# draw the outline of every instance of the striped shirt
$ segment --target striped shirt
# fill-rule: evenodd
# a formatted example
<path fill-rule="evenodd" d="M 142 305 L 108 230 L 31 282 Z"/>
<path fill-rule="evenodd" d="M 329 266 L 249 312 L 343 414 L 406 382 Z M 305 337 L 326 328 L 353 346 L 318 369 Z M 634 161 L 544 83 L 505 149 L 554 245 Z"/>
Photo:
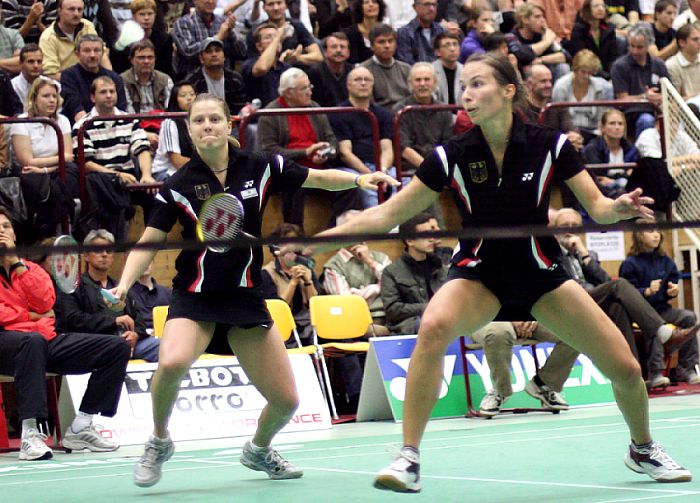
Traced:
<path fill-rule="evenodd" d="M 214 37 L 218 32 L 224 20 L 222 16 L 214 14 L 208 26 L 199 13 L 197 11 L 180 18 L 173 24 L 172 37 L 177 49 L 174 60 L 174 67 L 178 75 L 187 75 L 201 67 L 199 57 L 202 42 L 209 37 Z M 244 59 L 246 52 L 244 43 L 233 31 L 224 41 L 224 50 L 228 67 L 232 69 L 235 61 Z"/>
<path fill-rule="evenodd" d="M 2 0 L 3 22 L 4 26 L 19 30 L 29 16 L 31 8 L 35 0 Z M 46 27 L 56 20 L 57 14 L 57 0 L 43 0 L 44 10 L 41 19 L 41 23 Z M 39 30 L 35 24 L 30 29 L 25 39 L 32 42 L 38 42 L 40 34 Z"/>
<path fill-rule="evenodd" d="M 110 169 L 132 173 L 136 170 L 132 159 L 144 151 L 148 151 L 150 147 L 148 139 L 144 131 L 138 125 L 138 121 L 126 120 L 93 121 L 85 131 L 84 150 L 86 162 L 91 161 Z M 93 107 L 89 114 L 80 119 L 73 127 L 73 148 L 77 150 L 77 132 L 87 119 L 98 116 L 97 110 Z M 114 115 L 124 115 L 125 113 L 115 108 Z"/>

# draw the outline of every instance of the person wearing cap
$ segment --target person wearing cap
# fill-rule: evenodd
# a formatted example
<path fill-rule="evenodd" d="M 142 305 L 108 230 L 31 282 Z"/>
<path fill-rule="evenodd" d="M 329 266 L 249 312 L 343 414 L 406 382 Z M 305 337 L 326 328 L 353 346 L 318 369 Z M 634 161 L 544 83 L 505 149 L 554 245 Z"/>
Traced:
<path fill-rule="evenodd" d="M 126 341 L 121 338 L 91 333 L 63 332 L 57 328 L 54 307 L 56 292 L 49 274 L 38 264 L 15 255 L 5 254 L 0 261 L 0 374 L 14 376 L 18 415 L 22 425 L 19 459 L 29 461 L 47 460 L 53 456 L 51 448 L 46 445 L 47 435 L 42 431 L 42 424 L 48 417 L 48 411 L 45 373 L 50 372 L 60 374 L 91 374 L 87 387 L 75 418 L 64 434 L 62 447 L 76 450 L 88 449 L 95 452 L 115 451 L 120 446 L 110 439 L 103 437 L 93 423 L 93 415 L 115 416 L 126 372 L 130 350 Z M 0 248 L 15 248 L 16 236 L 9 212 L 0 205 Z"/>
<path fill-rule="evenodd" d="M 119 336 L 127 342 L 131 349 L 131 357 L 157 363 L 160 344 L 160 340 L 149 335 L 145 321 L 139 314 L 133 300 L 128 298 L 123 309 L 116 311 L 111 308 L 103 301 L 100 290 L 104 288 L 111 289 L 119 283 L 108 274 L 114 262 L 114 252 L 109 246 L 115 243 L 114 235 L 105 229 L 97 229 L 89 232 L 82 243 L 86 245 L 106 247 L 85 252 L 83 257 L 88 269 L 81 275 L 76 290 L 71 294 L 58 293 L 55 308 L 57 330 L 64 332 L 83 332 Z"/>
<path fill-rule="evenodd" d="M 192 83 L 197 93 L 212 93 L 225 101 L 234 115 L 246 104 L 246 93 L 242 76 L 238 72 L 225 67 L 225 60 L 224 45 L 222 41 L 214 37 L 209 37 L 202 42 L 199 56 L 200 66 L 185 79 Z"/>
<path fill-rule="evenodd" d="M 225 17 L 214 13 L 216 2 L 212 0 L 194 0 L 194 10 L 191 14 L 181 17 L 175 21 L 171 34 L 176 47 L 176 51 L 174 59 L 174 69 L 178 77 L 183 77 L 195 71 L 200 64 L 199 56 L 202 42 L 211 36 L 223 42 L 226 64 L 232 68 L 235 61 L 245 59 L 245 41 L 238 37 L 233 30 L 237 19 L 233 14 L 229 14 Z"/>

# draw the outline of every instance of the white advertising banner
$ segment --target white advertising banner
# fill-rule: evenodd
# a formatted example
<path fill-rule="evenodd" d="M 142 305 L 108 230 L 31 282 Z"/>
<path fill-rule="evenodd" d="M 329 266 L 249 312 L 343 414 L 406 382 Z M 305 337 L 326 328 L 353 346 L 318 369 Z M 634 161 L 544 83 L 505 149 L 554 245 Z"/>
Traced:
<path fill-rule="evenodd" d="M 235 357 L 202 358 L 196 362 L 182 381 L 169 426 L 173 440 L 191 440 L 253 435 L 257 424 L 257 419 L 266 402 L 250 382 Z M 97 417 L 96 421 L 104 428 L 103 435 L 111 438 L 122 445 L 142 444 L 153 430 L 150 390 L 157 363 L 133 363 L 128 366 L 117 413 L 113 418 Z M 287 432 L 326 429 L 331 428 L 331 419 L 310 356 L 301 354 L 289 355 L 300 399 L 300 407 L 283 431 Z M 64 377 L 64 387 L 61 391 L 61 421 L 63 425 L 69 424 L 78 409 L 89 379 L 89 374 Z"/>
<path fill-rule="evenodd" d="M 586 233 L 586 246 L 589 251 L 594 251 L 598 253 L 598 257 L 600 261 L 620 261 L 625 259 L 626 253 L 625 247 L 624 232 L 620 231 L 611 231 L 599 233 Z"/>

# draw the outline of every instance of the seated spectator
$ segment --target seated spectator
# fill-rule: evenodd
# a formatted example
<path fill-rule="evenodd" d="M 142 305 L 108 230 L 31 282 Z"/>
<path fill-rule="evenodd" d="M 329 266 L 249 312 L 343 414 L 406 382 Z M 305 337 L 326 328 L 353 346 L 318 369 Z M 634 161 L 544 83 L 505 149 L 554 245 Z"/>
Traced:
<path fill-rule="evenodd" d="M 313 260 L 293 252 L 289 252 L 282 255 L 273 255 L 274 259 L 262 267 L 261 276 L 265 299 L 272 299 L 278 298 L 284 301 L 290 306 L 302 344 L 307 345 L 312 343 L 313 335 L 309 312 L 309 299 L 319 294 L 321 287 L 318 279 L 313 270 Z M 282 223 L 271 232 L 270 236 L 279 237 L 303 237 L 303 233 L 298 225 Z M 295 347 L 296 343 L 291 339 L 288 347 Z"/>
<path fill-rule="evenodd" d="M 76 42 L 75 51 L 78 58 L 78 63 L 64 70 L 61 74 L 61 95 L 64 101 L 63 112 L 73 124 L 86 115 L 92 107 L 90 88 L 95 79 L 102 76 L 108 77 L 114 82 L 117 94 L 116 99 L 116 107 L 124 112 L 128 107 L 124 84 L 121 77 L 113 71 L 102 66 L 100 62 L 104 53 L 104 42 L 95 35 L 84 35 Z"/>
<path fill-rule="evenodd" d="M 413 6 L 416 16 L 406 25 L 397 30 L 397 41 L 396 58 L 410 65 L 419 62 L 433 62 L 436 58 L 432 43 L 433 39 L 446 30 L 436 21 L 437 9 L 437 0 L 414 0 Z"/>
<path fill-rule="evenodd" d="M 129 344 L 131 358 L 144 359 L 150 362 L 157 362 L 160 340 L 148 334 L 147 327 L 132 300 L 128 298 L 123 309 L 118 311 L 106 305 L 99 290 L 115 288 L 118 282 L 108 275 L 114 261 L 114 252 L 106 249 L 85 252 L 83 256 L 87 270 L 81 275 L 75 292 L 68 295 L 59 291 L 55 307 L 57 329 L 67 332 L 83 332 L 108 335 L 124 339 Z M 114 236 L 103 228 L 89 232 L 82 244 L 94 246 L 109 246 L 115 243 Z"/>
<path fill-rule="evenodd" d="M 24 112 L 27 112 L 26 100 L 28 92 L 35 79 L 43 74 L 43 55 L 37 44 L 31 43 L 24 46 L 20 51 L 19 57 L 20 63 L 20 73 L 11 80 L 15 92 L 24 107 Z"/>
<path fill-rule="evenodd" d="M 365 242 L 343 247 L 324 264 L 322 276 L 323 287 L 327 294 L 336 295 L 358 295 L 365 299 L 369 307 L 374 324 L 368 328 L 366 336 L 381 336 L 388 335 L 389 331 L 386 327 L 385 312 L 380 294 L 382 273 L 391 262 L 388 256 L 382 252 L 370 250 Z M 347 212 L 338 219 L 338 226 L 361 213 L 355 209 Z"/>
<path fill-rule="evenodd" d="M 8 73 L 13 76 L 18 74 L 20 70 L 19 59 L 19 53 L 21 49 L 25 44 L 21 34 L 15 29 L 7 27 L 4 22 L 0 26 L 0 58 L 0 70 Z M 0 12 L 0 19 L 2 19 L 2 12 Z"/>
<path fill-rule="evenodd" d="M 484 37 L 483 44 L 484 50 L 488 53 L 490 52 L 503 55 L 507 58 L 520 77 L 520 72 L 517 58 L 514 54 L 510 53 L 507 39 L 505 34 L 500 32 L 495 32 Z"/>
<path fill-rule="evenodd" d="M 569 410 L 569 405 L 561 395 L 563 387 L 579 354 L 579 352 L 564 343 L 553 333 L 537 322 L 491 322 L 476 332 L 468 336 L 473 342 L 481 345 L 489 368 L 492 387 L 483 398 L 480 404 L 479 413 L 482 417 L 490 418 L 498 414 L 506 401 L 513 393 L 510 373 L 513 346 L 518 339 L 528 339 L 540 342 L 554 342 L 555 346 L 543 365 L 525 387 L 525 391 L 534 398 L 541 401 L 543 408 L 555 410 Z"/>
<path fill-rule="evenodd" d="M 640 21 L 640 14 L 639 0 L 607 0 L 606 5 L 609 19 L 616 29 L 626 32 L 632 26 Z"/>
<path fill-rule="evenodd" d="M 155 47 L 148 39 L 144 39 L 131 45 L 129 59 L 131 67 L 120 75 L 123 81 L 126 93 L 127 104 L 126 113 L 145 113 L 155 110 L 164 110 L 167 106 L 173 86 L 172 79 L 166 74 L 155 69 L 155 64 L 157 60 Z M 157 138 L 150 143 L 157 145 Z"/>
<path fill-rule="evenodd" d="M 175 23 L 178 19 L 190 13 L 192 3 L 186 0 L 165 0 L 157 2 L 156 21 L 155 19 L 154 27 L 163 32 L 169 33 L 171 34 Z"/>
<path fill-rule="evenodd" d="M 682 126 L 675 128 L 671 118 L 667 123 L 665 127 L 670 127 L 674 135 L 673 141 L 668 146 L 667 158 L 671 161 L 670 172 L 675 178 L 682 176 L 685 171 L 692 173 L 700 166 L 700 148 L 697 143 Z M 641 133 L 635 142 L 635 146 L 639 153 L 639 158 L 649 158 L 663 160 L 664 156 L 661 144 L 660 127 L 660 117 L 658 117 L 654 128 L 647 129 Z"/>
<path fill-rule="evenodd" d="M 437 242 L 435 238 L 413 238 L 404 240 L 404 251 L 400 258 L 385 267 L 382 274 L 380 296 L 385 310 L 387 328 L 394 334 L 416 334 L 422 314 L 430 299 L 446 280 L 447 272 L 439 256 L 435 254 Z M 399 226 L 399 233 L 427 232 L 440 230 L 429 213 L 420 213 Z"/>
<path fill-rule="evenodd" d="M 21 231 L 25 241 L 30 242 L 55 234 L 57 226 L 62 223 L 64 218 L 72 217 L 74 209 L 74 199 L 79 197 L 78 167 L 73 162 L 73 152 L 70 131 L 70 124 L 67 118 L 58 112 L 61 102 L 58 83 L 46 77 L 41 76 L 34 80 L 27 97 L 28 112 L 21 114 L 19 118 L 30 117 L 43 117 L 51 119 L 57 123 L 62 134 L 67 186 L 59 176 L 58 167 L 58 141 L 54 128 L 44 123 L 15 123 L 11 125 L 11 139 L 14 152 L 21 167 L 21 186 L 29 217 L 28 225 L 22 227 Z"/>
<path fill-rule="evenodd" d="M 570 40 L 563 42 L 564 47 L 574 58 L 582 50 L 586 49 L 593 52 L 599 59 L 599 65 L 602 65 L 602 72 L 599 68 L 594 71 L 593 75 L 600 73 L 601 77 L 608 78 L 612 65 L 619 55 L 614 26 L 607 23 L 607 12 L 604 0 L 584 0 L 579 19 L 574 27 Z"/>
<path fill-rule="evenodd" d="M 643 130 L 654 127 L 654 109 L 661 106 L 660 80 L 664 77 L 669 77 L 664 61 L 649 55 L 649 47 L 653 40 L 653 33 L 650 27 L 645 23 L 639 23 L 628 30 L 629 53 L 619 58 L 613 65 L 611 72 L 613 87 L 616 99 L 627 100 L 647 100 L 650 105 L 643 105 L 625 108 L 625 114 L 628 124 L 634 125 L 634 135 L 636 139 Z"/>
<path fill-rule="evenodd" d="M 14 376 L 19 418 L 22 424 L 19 460 L 35 461 L 50 459 L 54 454 L 46 444 L 47 436 L 40 431 L 40 423 L 48 418 L 48 411 L 45 373 L 71 374 L 92 373 L 77 414 L 63 436 L 63 447 L 78 450 L 87 449 L 97 452 L 115 451 L 119 445 L 102 436 L 93 422 L 93 415 L 98 414 L 110 417 L 115 415 L 125 377 L 129 354 L 128 345 L 120 338 L 95 334 L 67 333 L 56 331 L 54 307 L 56 296 L 50 275 L 38 265 L 15 255 L 5 254 L 0 262 L 0 325 L 4 329 L 0 337 L 0 373 Z M 16 237 L 8 212 L 0 206 L 0 246 L 14 249 Z"/>
<path fill-rule="evenodd" d="M 267 105 L 277 98 L 280 76 L 291 66 L 283 61 L 281 54 L 281 46 L 285 31 L 285 28 L 276 28 L 273 24 L 265 23 L 255 29 L 253 37 L 254 43 L 259 55 L 248 58 L 241 66 L 241 70 L 247 95 L 247 101 L 251 102 L 255 99 L 260 99 L 263 105 Z"/>
<path fill-rule="evenodd" d="M 225 68 L 224 49 L 223 43 L 218 38 L 208 38 L 202 44 L 199 57 L 201 66 L 185 79 L 192 83 L 197 94 L 206 93 L 214 94 L 225 101 L 234 115 L 246 104 L 246 94 L 242 76 L 236 71 Z"/>
<path fill-rule="evenodd" d="M 373 53 L 371 48 L 370 33 L 375 26 L 382 23 L 385 17 L 386 9 L 384 0 L 353 0 L 352 7 L 352 11 L 353 23 L 350 27 L 343 30 L 347 35 L 349 41 L 350 55 L 348 61 L 353 64 L 358 64 L 372 57 Z"/>
<path fill-rule="evenodd" d="M 546 108 L 552 97 L 552 74 L 547 66 L 539 64 L 532 64 L 524 73 L 525 85 L 528 91 L 528 105 L 524 113 L 528 120 L 532 123 L 540 123 L 539 116 Z M 583 147 L 583 136 L 575 129 L 572 117 L 565 108 L 552 108 L 544 116 L 544 124 L 557 130 L 566 133 L 567 137 L 578 151 Z"/>
<path fill-rule="evenodd" d="M 459 62 L 463 64 L 472 54 L 480 54 L 486 52 L 483 46 L 483 41 L 486 36 L 495 31 L 493 13 L 490 9 L 470 8 L 468 10 L 469 16 L 466 23 L 468 30 L 466 37 L 462 40 L 460 49 Z"/>
<path fill-rule="evenodd" d="M 338 104 L 348 99 L 347 82 L 348 75 L 354 66 L 348 62 L 349 52 L 348 36 L 341 32 L 335 32 L 325 38 L 322 43 L 324 51 L 324 61 L 311 67 L 306 71 L 313 86 L 312 99 L 321 106 L 326 107 L 338 106 Z"/>
<path fill-rule="evenodd" d="M 233 30 L 236 19 L 234 15 L 222 16 L 214 13 L 216 3 L 209 0 L 194 0 L 194 11 L 176 20 L 171 33 L 176 47 L 176 51 L 173 62 L 175 75 L 178 80 L 195 71 L 200 65 L 199 55 L 204 40 L 211 37 L 221 40 L 224 44 L 225 62 L 232 69 L 235 62 L 245 58 L 245 42 L 237 36 Z"/>
<path fill-rule="evenodd" d="M 37 43 L 42 32 L 56 19 L 57 13 L 57 4 L 56 0 L 47 0 L 43 2 L 39 2 L 32 0 L 16 0 L 12 1 L 4 1 L 2 7 L 2 19 L 4 26 L 18 31 L 20 35 L 26 43 Z"/>
<path fill-rule="evenodd" d="M 360 64 L 369 69 L 374 78 L 374 86 L 373 97 L 376 104 L 389 109 L 393 108 L 398 102 L 410 94 L 408 87 L 408 78 L 411 66 L 394 58 L 396 50 L 396 33 L 390 26 L 383 24 L 378 24 L 372 30 L 370 34 L 371 48 L 374 56 Z"/>
<path fill-rule="evenodd" d="M 552 91 L 552 102 L 582 102 L 606 100 L 613 100 L 613 86 L 603 78 L 594 76 L 596 72 L 600 67 L 600 61 L 594 53 L 586 48 L 577 53 L 572 62 L 572 72 L 562 77 L 556 82 Z M 603 107 L 572 107 L 567 110 L 572 119 L 573 125 L 582 135 L 586 143 L 595 136 L 595 132 L 601 122 Z"/>
<path fill-rule="evenodd" d="M 544 9 L 536 4 L 532 3 L 523 3 L 518 7 L 516 14 L 517 26 L 506 37 L 509 48 L 509 52 L 514 54 L 518 61 L 521 73 L 528 65 L 541 64 L 547 66 L 552 73 L 555 80 L 569 72 L 569 67 L 567 63 L 567 57 L 557 39 L 556 33 L 547 26 Z"/>
<path fill-rule="evenodd" d="M 695 0 L 689 0 L 686 2 L 681 2 L 679 8 L 685 4 L 688 8 L 681 11 L 679 15 L 674 20 L 672 26 L 676 31 L 686 24 L 700 24 L 698 20 L 700 17 L 700 4 Z"/>
<path fill-rule="evenodd" d="M 624 278 L 612 279 L 602 268 L 595 252 L 589 251 L 585 245 L 585 239 L 581 236 L 565 231 L 555 236 L 559 242 L 563 253 L 562 265 L 569 275 L 582 286 L 611 319 L 624 335 L 633 354 L 639 361 L 639 354 L 632 327 L 633 322 L 638 325 L 642 333 L 643 339 L 640 343 L 646 355 L 663 355 L 664 350 L 674 351 L 697 335 L 699 325 L 687 329 L 676 328 L 668 324 L 664 320 L 634 286 Z M 663 359 L 652 357 L 641 363 L 646 369 L 649 383 L 652 388 L 669 384 L 669 379 L 662 374 L 664 368 Z M 554 226 L 564 228 L 583 225 L 581 215 L 571 208 L 563 208 L 557 212 L 552 222 Z"/>
<path fill-rule="evenodd" d="M 151 173 L 152 164 L 149 143 L 146 134 L 134 120 L 92 121 L 84 131 L 84 144 L 85 166 L 89 179 L 93 173 L 117 176 L 123 185 L 136 183 L 151 184 L 155 183 Z M 90 89 L 90 97 L 94 105 L 91 111 L 73 126 L 73 149 L 78 148 L 77 135 L 84 122 L 91 118 L 100 116 L 123 115 L 124 113 L 114 106 L 117 94 L 115 82 L 109 76 L 99 76 L 92 82 Z M 131 201 L 143 207 L 145 219 L 147 222 L 153 196 L 143 191 L 130 191 Z M 125 230 L 121 222 L 113 215 L 105 215 L 98 212 L 99 222 L 102 226 L 117 233 L 121 239 Z M 100 204 L 99 200 L 93 204 Z"/>
<path fill-rule="evenodd" d="M 154 335 L 153 314 L 153 309 L 158 306 L 169 306 L 172 296 L 172 289 L 159 284 L 152 275 L 153 262 L 151 263 L 130 289 L 127 296 L 126 305 L 133 309 L 133 319 L 142 321 L 149 336 Z M 153 345 L 159 340 L 152 337 L 145 339 L 149 344 Z M 137 347 L 146 345 L 139 340 Z M 155 353 L 151 351 L 150 357 Z M 158 355 L 156 350 L 156 360 Z"/>
<path fill-rule="evenodd" d="M 679 291 L 678 283 L 680 278 L 677 266 L 662 247 L 664 235 L 656 229 L 634 231 L 632 237 L 633 242 L 627 257 L 620 266 L 620 276 L 628 280 L 647 300 L 664 320 L 678 327 L 686 329 L 696 326 L 697 318 L 693 311 L 672 307 L 669 301 L 678 297 Z M 698 356 L 698 337 L 691 337 L 680 347 L 678 365 L 676 369 L 676 380 L 700 385 L 700 376 L 697 372 Z M 649 358 L 662 364 L 664 355 L 660 347 L 655 346 Z M 653 224 L 655 220 L 640 220 L 639 223 Z"/>
<path fill-rule="evenodd" d="M 544 13 L 546 24 L 555 34 L 558 42 L 562 40 L 568 40 L 571 36 L 572 30 L 584 0 L 530 0 L 530 2 L 541 7 Z"/>
<path fill-rule="evenodd" d="M 461 102 L 461 84 L 460 79 L 462 71 L 462 64 L 458 62 L 459 56 L 459 36 L 453 34 L 448 32 L 443 32 L 434 39 L 434 48 L 437 59 L 433 62 L 433 66 L 437 80 L 436 101 L 447 104 L 457 104 Z"/>
<path fill-rule="evenodd" d="M 654 42 L 649 48 L 649 54 L 654 57 L 657 57 L 665 61 L 678 50 L 675 38 L 676 31 L 672 26 L 677 14 L 677 8 L 675 0 L 658 0 L 654 7 L 654 19 L 652 25 L 654 36 Z"/>
<path fill-rule="evenodd" d="M 153 44 L 156 56 L 155 69 L 169 76 L 174 75 L 172 62 L 173 58 L 173 39 L 169 32 L 160 30 L 154 27 L 156 19 L 156 4 L 155 0 L 133 0 L 128 4 L 133 20 L 140 25 L 143 30 L 145 35 L 144 40 L 148 40 Z M 129 48 L 119 51 L 112 47 L 110 51 L 110 57 L 115 71 L 122 73 L 128 69 L 130 65 L 130 52 Z"/>
<path fill-rule="evenodd" d="M 292 66 L 307 67 L 323 61 L 323 56 L 320 48 L 313 36 L 299 20 L 285 18 L 287 7 L 286 0 L 262 0 L 264 10 L 268 17 L 267 23 L 271 24 L 278 28 L 286 28 L 282 39 L 281 48 L 284 61 Z M 247 39 L 248 49 L 248 57 L 254 56 L 254 39 L 250 32 Z"/>
<path fill-rule="evenodd" d="M 687 24 L 680 28 L 676 34 L 676 40 L 678 48 L 678 52 L 669 58 L 666 62 L 667 69 L 673 84 L 684 99 L 690 99 L 700 94 L 700 28 L 691 24 Z"/>
<path fill-rule="evenodd" d="M 353 113 L 347 114 L 335 114 L 330 116 L 330 121 L 339 145 L 339 156 L 346 168 L 340 168 L 359 175 L 373 172 L 377 170 L 373 132 L 369 118 L 365 114 Z M 365 67 L 356 67 L 351 71 L 347 81 L 348 100 L 340 103 L 340 106 L 351 106 L 371 111 L 377 119 L 379 128 L 380 170 L 396 178 L 396 172 L 393 166 L 393 149 L 392 145 L 393 125 L 391 113 L 371 102 L 373 82 L 372 74 Z M 363 208 L 377 205 L 378 201 L 377 192 L 360 188 Z"/>
<path fill-rule="evenodd" d="M 23 109 L 23 105 L 19 98 L 15 92 L 10 76 L 4 72 L 0 70 L 0 118 L 7 117 L 11 117 L 22 113 Z"/>
<path fill-rule="evenodd" d="M 258 125 L 258 136 L 261 150 L 277 154 L 311 168 L 321 168 L 336 155 L 327 150 L 330 146 L 337 152 L 337 142 L 327 117 L 323 115 L 297 115 L 283 116 L 261 116 Z M 316 103 L 311 100 L 311 84 L 305 73 L 297 68 L 290 68 L 281 75 L 279 87 L 279 98 L 268 104 L 265 109 L 317 107 Z M 283 201 L 283 218 L 285 223 L 294 223 L 303 229 L 304 211 L 304 197 L 308 189 L 300 189 L 294 192 L 285 193 Z M 332 206 L 330 226 L 334 224 L 336 217 L 348 210 L 361 208 L 358 189 L 346 190 L 346 191 L 318 193 L 330 198 Z"/>
<path fill-rule="evenodd" d="M 191 158 L 193 154 L 193 147 L 185 118 L 177 118 L 175 119 L 166 119 L 162 122 L 159 135 L 158 145 L 152 166 L 152 175 L 155 180 L 162 181 L 186 164 Z M 191 83 L 187 82 L 180 82 L 173 87 L 167 109 L 168 112 L 188 112 L 191 104 L 197 95 Z"/>
<path fill-rule="evenodd" d="M 601 118 L 600 128 L 601 136 L 594 138 L 583 150 L 582 155 L 587 163 L 596 164 L 619 164 L 636 162 L 640 156 L 634 145 L 626 140 L 626 122 L 624 113 L 616 109 L 606 109 Z M 607 170 L 604 175 L 596 175 L 596 180 L 603 193 L 609 197 L 614 198 L 626 192 L 626 187 L 631 170 L 618 168 Z"/>
<path fill-rule="evenodd" d="M 84 0 L 59 0 L 57 4 L 57 19 L 42 32 L 39 41 L 39 46 L 44 57 L 43 66 L 44 74 L 57 80 L 61 79 L 61 72 L 78 63 L 78 54 L 76 44 L 80 38 L 86 35 L 97 35 L 94 25 L 88 19 L 83 19 L 84 7 Z M 100 63 L 102 67 L 112 69 L 107 53 L 103 51 Z"/>
<path fill-rule="evenodd" d="M 315 5 L 316 7 L 316 20 L 318 24 L 318 37 L 323 39 L 333 33 L 338 32 L 350 27 L 353 22 L 353 15 L 351 2 L 347 0 L 318 0 Z"/>

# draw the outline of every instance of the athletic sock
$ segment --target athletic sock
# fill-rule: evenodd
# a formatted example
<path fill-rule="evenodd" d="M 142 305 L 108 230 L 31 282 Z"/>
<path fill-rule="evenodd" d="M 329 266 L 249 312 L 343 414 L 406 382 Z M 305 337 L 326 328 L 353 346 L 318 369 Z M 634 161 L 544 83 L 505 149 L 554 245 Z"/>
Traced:
<path fill-rule="evenodd" d="M 257 446 L 251 439 L 250 444 L 251 446 L 253 451 L 257 453 L 261 452 L 266 451 L 269 449 L 269 446 L 263 447 Z"/>
<path fill-rule="evenodd" d="M 653 441 L 643 444 L 638 444 L 633 441 L 632 440 L 632 445 L 634 449 L 638 451 L 641 450 L 649 448 L 653 443 Z"/>
<path fill-rule="evenodd" d="M 417 459 L 419 456 L 419 449 L 415 447 L 406 445 L 404 445 L 401 450 L 402 451 L 406 451 L 416 456 Z"/>
<path fill-rule="evenodd" d="M 93 414 L 89 414 L 79 411 L 75 417 L 70 427 L 70 428 L 73 433 L 77 433 L 90 426 L 92 423 Z"/>
<path fill-rule="evenodd" d="M 28 419 L 24 419 L 22 422 L 22 426 L 21 437 L 26 438 L 31 430 L 38 431 L 37 422 L 36 418 L 32 418 Z"/>
<path fill-rule="evenodd" d="M 662 324 L 658 329 L 656 333 L 659 339 L 662 344 L 668 341 L 672 335 L 673 329 L 667 324 Z"/>

